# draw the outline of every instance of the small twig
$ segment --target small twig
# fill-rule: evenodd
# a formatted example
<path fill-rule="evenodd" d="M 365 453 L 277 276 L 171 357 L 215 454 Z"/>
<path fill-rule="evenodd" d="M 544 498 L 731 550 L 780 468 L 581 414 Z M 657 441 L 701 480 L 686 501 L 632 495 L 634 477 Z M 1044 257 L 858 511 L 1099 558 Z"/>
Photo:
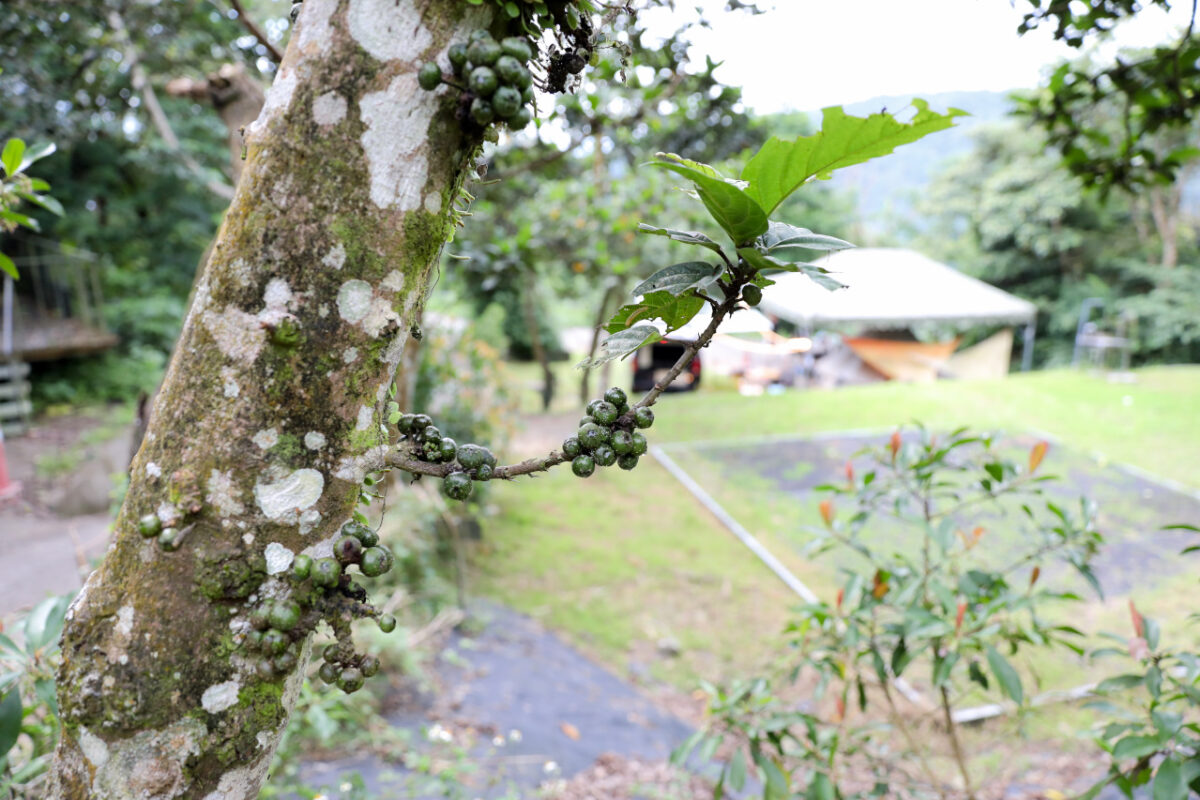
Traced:
<path fill-rule="evenodd" d="M 283 52 L 272 42 L 268 39 L 264 31 L 249 17 L 240 0 L 230 0 L 230 4 L 237 13 L 240 22 L 268 51 L 270 57 L 277 65 L 283 61 Z"/>
<path fill-rule="evenodd" d="M 948 689 L 943 685 L 940 689 L 943 719 L 947 729 L 947 735 L 950 740 L 954 757 L 964 783 L 964 787 L 968 800 L 976 800 L 976 797 L 958 734 L 958 729 L 954 720 L 950 702 Z"/>

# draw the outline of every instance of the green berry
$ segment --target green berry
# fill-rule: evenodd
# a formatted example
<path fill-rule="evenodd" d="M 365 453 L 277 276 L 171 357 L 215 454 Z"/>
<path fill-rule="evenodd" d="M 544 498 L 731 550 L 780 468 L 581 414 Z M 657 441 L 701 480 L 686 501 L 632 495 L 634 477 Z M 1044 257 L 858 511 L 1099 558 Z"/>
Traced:
<path fill-rule="evenodd" d="M 439 429 L 431 424 L 424 427 L 421 434 L 422 438 L 425 442 L 440 442 L 442 438 L 442 435 Z"/>
<path fill-rule="evenodd" d="M 532 115 L 528 108 L 523 107 L 507 121 L 508 128 L 513 131 L 518 131 L 522 130 L 532 122 Z"/>
<path fill-rule="evenodd" d="M 250 630 L 245 636 L 243 644 L 246 649 L 254 651 L 261 650 L 264 632 L 256 630 Z"/>
<path fill-rule="evenodd" d="M 534 100 L 534 90 L 532 85 L 523 88 L 521 94 L 523 104 L 529 105 Z"/>
<path fill-rule="evenodd" d="M 458 448 L 457 455 L 459 464 L 466 470 L 474 470 L 487 463 L 487 456 L 489 451 L 485 448 L 475 444 L 465 444 Z"/>
<path fill-rule="evenodd" d="M 495 71 L 486 66 L 477 66 L 471 73 L 468 79 L 468 85 L 471 91 L 480 98 L 490 98 L 499 86 L 499 81 Z"/>
<path fill-rule="evenodd" d="M 634 422 L 636 427 L 644 429 L 651 427 L 654 421 L 654 413 L 651 408 L 643 407 L 638 407 L 634 413 Z"/>
<path fill-rule="evenodd" d="M 468 60 L 468 46 L 463 43 L 457 43 L 450 46 L 447 52 L 448 59 L 456 72 L 460 71 L 466 64 Z"/>
<path fill-rule="evenodd" d="M 468 60 L 474 65 L 491 65 L 496 63 L 503 53 L 501 46 L 489 37 L 479 39 L 469 45 L 467 53 Z"/>
<path fill-rule="evenodd" d="M 274 680 L 276 676 L 276 672 L 273 663 L 268 659 L 261 659 L 256 661 L 255 665 L 255 669 L 260 678 L 264 680 Z"/>
<path fill-rule="evenodd" d="M 337 643 L 331 643 L 324 648 L 322 655 L 324 661 L 327 662 L 337 664 L 340 660 L 341 645 Z"/>
<path fill-rule="evenodd" d="M 628 431 L 622 430 L 617 430 L 613 432 L 612 443 L 613 450 L 619 455 L 633 454 L 633 443 L 632 436 Z"/>
<path fill-rule="evenodd" d="M 389 560 L 386 553 L 382 548 L 376 547 L 371 547 L 363 551 L 359 567 L 363 574 L 368 577 L 377 577 L 386 573 L 389 568 Z"/>
<path fill-rule="evenodd" d="M 757 306 L 761 302 L 762 296 L 762 290 L 757 286 L 752 284 L 744 287 L 742 291 L 742 297 L 749 306 Z"/>
<path fill-rule="evenodd" d="M 593 457 L 597 465 L 607 467 L 615 463 L 617 459 L 617 455 L 613 448 L 607 444 L 603 444 L 594 450 Z"/>
<path fill-rule="evenodd" d="M 601 399 L 595 399 L 590 401 L 586 408 L 586 414 L 594 419 L 596 410 L 601 403 L 606 402 Z"/>
<path fill-rule="evenodd" d="M 249 615 L 249 621 L 253 629 L 259 631 L 266 631 L 270 626 L 270 608 L 261 605 L 254 608 Z"/>
<path fill-rule="evenodd" d="M 413 420 L 412 430 L 416 433 L 420 435 L 427 427 L 432 426 L 433 422 L 429 416 L 424 414 L 415 414 Z"/>
<path fill-rule="evenodd" d="M 514 116 L 521 108 L 520 94 L 518 90 L 509 86 L 502 86 L 497 89 L 491 100 L 494 109 L 499 118 L 507 120 Z"/>
<path fill-rule="evenodd" d="M 360 662 L 359 668 L 365 678 L 369 678 L 378 673 L 380 666 L 380 662 L 378 658 L 371 656 L 364 656 Z"/>
<path fill-rule="evenodd" d="M 619 467 L 624 470 L 633 470 L 637 465 L 640 457 L 631 453 L 622 455 L 619 457 L 617 463 Z"/>
<path fill-rule="evenodd" d="M 494 471 L 493 467 L 487 464 L 484 464 L 474 471 L 475 480 L 483 482 L 489 481 L 493 476 Z"/>
<path fill-rule="evenodd" d="M 508 37 L 499 42 L 503 53 L 516 59 L 521 62 L 527 62 L 532 59 L 533 55 L 532 49 L 526 39 L 519 37 Z"/>
<path fill-rule="evenodd" d="M 456 472 L 446 476 L 443 481 L 443 489 L 448 497 L 455 500 L 464 501 L 470 496 L 473 486 L 470 477 L 464 472 Z"/>
<path fill-rule="evenodd" d="M 364 681 L 363 673 L 358 669 L 353 667 L 349 667 L 342 670 L 337 680 L 337 686 L 348 694 L 353 693 L 361 689 Z"/>
<path fill-rule="evenodd" d="M 340 671 L 336 665 L 329 662 L 322 664 L 318 671 L 318 675 L 323 682 L 327 684 L 333 684 L 337 679 Z"/>
<path fill-rule="evenodd" d="M 334 556 L 341 564 L 345 565 L 357 563 L 361 557 L 363 550 L 362 542 L 356 537 L 348 535 L 342 535 L 334 544 L 332 549 Z"/>
<path fill-rule="evenodd" d="M 486 29 L 481 29 L 483 28 L 472 31 L 468 38 L 468 42 L 472 44 L 478 41 L 492 38 L 490 32 Z"/>
<path fill-rule="evenodd" d="M 149 514 L 142 517 L 138 523 L 138 529 L 140 534 L 144 537 L 148 538 L 156 536 L 160 533 L 162 528 L 160 519 L 155 514 Z"/>
<path fill-rule="evenodd" d="M 471 118 L 480 126 L 484 126 L 489 124 L 494 120 L 495 114 L 494 110 L 489 102 L 477 96 L 472 102 L 470 109 Z"/>
<path fill-rule="evenodd" d="M 270 624 L 276 631 L 290 631 L 299 623 L 301 612 L 300 606 L 292 600 L 283 600 L 274 602 L 270 611 Z"/>
<path fill-rule="evenodd" d="M 644 435 L 636 431 L 631 434 L 633 448 L 632 453 L 639 456 L 646 454 L 648 448 L 648 443 Z"/>
<path fill-rule="evenodd" d="M 627 397 L 625 392 L 618 387 L 612 387 L 606 391 L 604 397 L 605 401 L 618 408 L 627 404 Z"/>
<path fill-rule="evenodd" d="M 297 580 L 305 580 L 310 576 L 313 562 L 312 558 L 305 554 L 300 554 L 295 557 L 292 566 L 292 575 Z"/>
<path fill-rule="evenodd" d="M 296 667 L 297 660 L 295 655 L 290 652 L 284 652 L 273 659 L 272 663 L 275 670 L 281 674 L 289 672 Z"/>
<path fill-rule="evenodd" d="M 394 616 L 390 614 L 384 614 L 379 617 L 377 623 L 381 631 L 385 633 L 391 633 L 396 628 L 396 620 Z"/>
<path fill-rule="evenodd" d="M 594 422 L 590 422 L 580 427 L 577 436 L 579 443 L 585 452 L 591 452 L 597 447 L 605 442 L 605 435 L 604 430 Z"/>
<path fill-rule="evenodd" d="M 434 90 L 442 83 L 442 75 L 441 70 L 436 63 L 431 61 L 423 64 L 420 69 L 418 75 L 418 84 L 423 90 L 430 91 Z"/>
<path fill-rule="evenodd" d="M 576 476 L 584 478 L 589 477 L 595 471 L 595 461 L 590 455 L 581 455 L 572 460 L 572 471 Z"/>
<path fill-rule="evenodd" d="M 457 452 L 457 445 L 454 439 L 446 437 L 441 440 L 440 447 L 441 462 L 450 462 L 455 459 Z"/>
<path fill-rule="evenodd" d="M 521 87 L 515 85 L 520 78 L 519 73 L 525 71 L 524 63 L 511 56 L 504 54 L 496 63 L 494 68 L 501 82 L 511 87 L 514 85 L 519 94 Z"/>
<path fill-rule="evenodd" d="M 580 441 L 577 437 L 573 436 L 564 440 L 562 448 L 564 455 L 570 458 L 574 458 L 582 454 L 583 450 Z"/>
<path fill-rule="evenodd" d="M 402 415 L 397 423 L 397 427 L 400 432 L 406 434 L 410 434 L 413 430 L 413 426 L 416 416 L 412 414 L 407 413 Z"/>
<path fill-rule="evenodd" d="M 342 527 L 341 532 L 345 535 L 350 535 L 358 538 L 364 547 L 371 547 L 378 543 L 379 538 L 377 533 L 367 526 L 357 521 L 352 521 L 347 523 Z"/>
<path fill-rule="evenodd" d="M 315 586 L 324 587 L 332 587 L 337 584 L 342 572 L 341 564 L 332 558 L 319 558 L 313 563 L 311 580 Z"/>
<path fill-rule="evenodd" d="M 178 529 L 173 527 L 169 527 L 162 530 L 158 537 L 158 542 L 161 548 L 165 551 L 172 552 L 177 550 L 180 545 L 180 538 Z"/>
<path fill-rule="evenodd" d="M 594 412 L 592 415 L 596 422 L 605 425 L 610 425 L 614 423 L 619 415 L 615 405 L 606 401 L 602 401 L 597 404 Z"/>
<path fill-rule="evenodd" d="M 270 630 L 264 633 L 262 643 L 262 648 L 265 653 L 275 656 L 279 655 L 285 652 L 290 643 L 290 638 L 285 632 L 278 630 Z"/>

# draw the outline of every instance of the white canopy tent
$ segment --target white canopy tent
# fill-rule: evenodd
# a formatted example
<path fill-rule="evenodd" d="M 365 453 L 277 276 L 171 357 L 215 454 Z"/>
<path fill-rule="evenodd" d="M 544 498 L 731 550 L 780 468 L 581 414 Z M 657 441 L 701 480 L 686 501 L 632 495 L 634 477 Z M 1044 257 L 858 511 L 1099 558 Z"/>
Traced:
<path fill-rule="evenodd" d="M 771 276 L 777 283 L 764 289 L 760 310 L 810 331 L 817 328 L 862 327 L 891 330 L 932 322 L 963 328 L 978 325 L 1023 325 L 1022 368 L 1028 370 L 1032 365 L 1032 347 L 1036 329 L 1036 306 L 914 251 L 905 249 L 857 248 L 833 253 L 816 262 L 847 288 L 829 292 L 798 272 Z"/>

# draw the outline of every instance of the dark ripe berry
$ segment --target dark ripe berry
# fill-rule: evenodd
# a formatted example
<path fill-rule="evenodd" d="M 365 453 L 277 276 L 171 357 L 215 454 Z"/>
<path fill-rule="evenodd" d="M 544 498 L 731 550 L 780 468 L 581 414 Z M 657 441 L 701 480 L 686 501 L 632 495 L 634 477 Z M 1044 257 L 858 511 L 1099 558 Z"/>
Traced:
<path fill-rule="evenodd" d="M 456 472 L 446 476 L 443 481 L 443 488 L 446 495 L 450 498 L 455 500 L 464 501 L 470 496 L 473 486 L 471 479 L 465 472 Z"/>
<path fill-rule="evenodd" d="M 440 454 L 442 462 L 450 462 L 455 459 L 457 452 L 457 445 L 454 439 L 445 436 L 440 443 Z"/>
<path fill-rule="evenodd" d="M 631 435 L 633 446 L 633 454 L 640 456 L 645 454 L 648 449 L 648 443 L 644 435 L 635 431 Z"/>
<path fill-rule="evenodd" d="M 627 404 L 627 397 L 625 392 L 618 387 L 612 387 L 605 392 L 604 399 L 609 403 L 618 408 Z"/>
<path fill-rule="evenodd" d="M 266 631 L 270 626 L 270 609 L 263 604 L 254 608 L 249 615 L 249 621 L 253 629 L 260 631 Z"/>
<path fill-rule="evenodd" d="M 486 463 L 486 449 L 476 444 L 465 444 L 458 448 L 457 455 L 459 464 L 466 470 L 474 470 Z"/>
<path fill-rule="evenodd" d="M 482 98 L 476 97 L 472 102 L 470 108 L 471 117 L 477 124 L 482 126 L 487 125 L 493 121 L 495 117 L 495 113 L 490 103 Z"/>
<path fill-rule="evenodd" d="M 595 470 L 595 461 L 590 455 L 581 455 L 572 460 L 572 471 L 576 476 L 584 478 L 589 477 Z"/>
<path fill-rule="evenodd" d="M 271 627 L 279 631 L 290 631 L 299 623 L 301 612 L 300 606 L 292 600 L 283 600 L 274 602 L 270 611 L 270 621 Z"/>
<path fill-rule="evenodd" d="M 255 662 L 255 669 L 260 678 L 264 680 L 274 680 L 276 673 L 273 663 L 268 659 L 260 659 Z"/>
<path fill-rule="evenodd" d="M 339 675 L 337 681 L 338 687 L 349 694 L 357 691 L 363 687 L 364 677 L 359 669 L 353 667 L 349 667 L 342 670 Z"/>
<path fill-rule="evenodd" d="M 340 661 L 340 654 L 341 646 L 337 643 L 333 643 L 326 646 L 322 653 L 323 661 L 336 664 Z"/>
<path fill-rule="evenodd" d="M 155 514 L 148 514 L 140 519 L 138 523 L 138 529 L 140 534 L 144 537 L 148 538 L 156 536 L 160 533 L 162 528 L 160 519 Z"/>
<path fill-rule="evenodd" d="M 594 418 L 596 409 L 601 403 L 606 402 L 602 399 L 595 399 L 590 401 L 586 408 L 586 412 L 588 416 Z"/>
<path fill-rule="evenodd" d="M 596 422 L 605 425 L 610 425 L 614 423 L 619 415 L 617 408 L 614 404 L 606 401 L 602 401 L 596 405 L 595 410 L 592 415 Z"/>
<path fill-rule="evenodd" d="M 270 630 L 264 633 L 262 643 L 262 648 L 264 652 L 274 656 L 284 653 L 290 643 L 290 638 L 285 632 L 277 630 Z"/>
<path fill-rule="evenodd" d="M 509 129 L 513 131 L 518 131 L 523 129 L 532 122 L 532 114 L 528 108 L 523 107 L 516 112 L 507 122 Z"/>
<path fill-rule="evenodd" d="M 423 414 L 415 414 L 413 420 L 413 431 L 419 435 L 423 433 L 427 427 L 431 426 L 433 423 L 432 419 L 427 415 Z"/>
<path fill-rule="evenodd" d="M 479 97 L 490 98 L 499 86 L 499 80 L 494 70 L 486 66 L 477 66 L 471 73 L 468 79 L 468 85 L 471 91 Z"/>
<path fill-rule="evenodd" d="M 493 476 L 494 471 L 493 467 L 487 464 L 484 464 L 474 471 L 475 480 L 482 482 L 490 481 Z"/>
<path fill-rule="evenodd" d="M 390 614 L 384 614 L 378 618 L 377 623 L 381 631 L 385 633 L 391 633 L 396 628 L 396 620 L 394 616 Z"/>
<path fill-rule="evenodd" d="M 296 656 L 290 652 L 284 652 L 273 659 L 273 665 L 276 671 L 280 673 L 287 673 L 295 668 L 297 661 Z"/>
<path fill-rule="evenodd" d="M 339 668 L 333 663 L 326 662 L 322 664 L 318 671 L 318 675 L 323 682 L 330 685 L 336 681 L 340 672 Z"/>
<path fill-rule="evenodd" d="M 359 668 L 365 678 L 369 678 L 378 673 L 380 666 L 380 662 L 378 658 L 371 656 L 364 656 L 360 662 Z"/>
<path fill-rule="evenodd" d="M 630 454 L 621 455 L 618 459 L 617 463 L 620 468 L 624 470 L 632 470 L 637 466 L 639 459 L 638 455 L 630 453 Z"/>
<path fill-rule="evenodd" d="M 626 455 L 633 453 L 633 443 L 632 436 L 629 432 L 622 430 L 617 430 L 613 432 L 612 441 L 612 449 L 619 455 Z"/>
<path fill-rule="evenodd" d="M 424 90 L 431 91 L 437 88 L 442 82 L 442 74 L 440 69 L 436 63 L 432 62 L 427 62 L 421 66 L 418 75 L 418 84 Z"/>
<path fill-rule="evenodd" d="M 357 537 L 345 535 L 339 538 L 333 545 L 333 553 L 335 558 L 343 565 L 353 564 L 358 562 L 363 551 L 363 546 L 361 541 Z"/>
<path fill-rule="evenodd" d="M 169 527 L 162 530 L 158 537 L 158 542 L 161 548 L 165 551 L 172 552 L 178 549 L 180 545 L 179 531 L 173 527 Z"/>
<path fill-rule="evenodd" d="M 305 554 L 297 555 L 292 565 L 292 575 L 297 580 L 305 580 L 310 576 L 313 560 L 311 557 Z"/>
<path fill-rule="evenodd" d="M 363 551 L 360 565 L 360 569 L 365 576 L 370 577 L 377 577 L 386 573 L 388 570 L 389 565 L 386 553 L 382 548 L 376 547 L 371 547 Z"/>
<path fill-rule="evenodd" d="M 603 429 L 594 422 L 590 422 L 579 428 L 577 437 L 580 444 L 585 452 L 591 452 L 598 446 L 605 443 L 605 435 Z"/>
<path fill-rule="evenodd" d="M 413 430 L 413 424 L 415 419 L 415 415 L 407 413 L 401 415 L 401 416 L 397 423 L 397 427 L 400 432 L 406 434 L 410 434 Z"/>
<path fill-rule="evenodd" d="M 761 302 L 762 296 L 762 290 L 758 286 L 750 284 L 744 287 L 742 291 L 742 297 L 749 306 L 757 306 Z"/>
<path fill-rule="evenodd" d="M 450 46 L 447 52 L 448 59 L 452 66 L 457 70 L 461 69 L 468 61 L 468 45 L 461 43 L 457 43 Z"/>
<path fill-rule="evenodd" d="M 519 37 L 508 37 L 499 42 L 503 53 L 516 59 L 522 62 L 528 62 L 533 56 L 532 48 L 526 39 Z"/>
<path fill-rule="evenodd" d="M 320 558 L 313 563 L 311 579 L 313 584 L 320 587 L 331 587 L 336 586 L 341 575 L 341 565 L 334 558 Z"/>
<path fill-rule="evenodd" d="M 583 450 L 580 441 L 577 437 L 573 436 L 564 440 L 562 448 L 564 455 L 570 458 L 576 457 L 582 454 Z"/>
<path fill-rule="evenodd" d="M 525 70 L 523 63 L 512 56 L 503 55 L 496 63 L 494 68 L 501 82 L 511 87 L 515 87 L 518 93 L 522 87 L 515 85 L 519 79 L 519 73 Z"/>
<path fill-rule="evenodd" d="M 425 442 L 440 442 L 442 438 L 442 435 L 439 429 L 435 426 L 431 424 L 424 427 L 421 434 L 422 438 Z"/>
<path fill-rule="evenodd" d="M 613 448 L 606 443 L 596 448 L 593 454 L 593 457 L 597 465 L 607 467 L 615 463 L 617 459 L 617 455 Z"/>
<path fill-rule="evenodd" d="M 467 53 L 468 60 L 477 66 L 495 64 L 502 55 L 503 51 L 500 45 L 489 37 L 485 39 L 480 39 L 470 44 Z"/>
<path fill-rule="evenodd" d="M 634 422 L 636 427 L 644 429 L 651 427 L 654 421 L 654 413 L 651 408 L 643 407 L 638 407 L 634 413 Z"/>
<path fill-rule="evenodd" d="M 519 91 L 509 86 L 502 86 L 497 89 L 491 100 L 495 112 L 501 119 L 508 120 L 520 110 L 522 105 Z"/>

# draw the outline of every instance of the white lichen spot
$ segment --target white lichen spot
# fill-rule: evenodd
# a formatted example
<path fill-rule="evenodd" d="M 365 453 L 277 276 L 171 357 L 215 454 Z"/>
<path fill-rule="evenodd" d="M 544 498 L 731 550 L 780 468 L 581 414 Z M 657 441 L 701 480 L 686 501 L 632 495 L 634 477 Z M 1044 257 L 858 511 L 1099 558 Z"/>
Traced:
<path fill-rule="evenodd" d="M 305 434 L 304 443 L 308 449 L 316 451 L 321 450 L 327 443 L 326 437 L 323 433 L 316 431 L 311 431 Z"/>
<path fill-rule="evenodd" d="M 346 261 L 346 252 L 343 244 L 338 241 L 322 258 L 323 265 L 337 271 L 342 269 Z"/>
<path fill-rule="evenodd" d="M 148 476 L 155 478 L 160 477 L 162 473 L 161 468 L 154 462 L 152 461 L 147 463 L 145 470 Z"/>
<path fill-rule="evenodd" d="M 266 570 L 268 574 L 273 575 L 280 573 L 288 569 L 291 565 L 294 558 L 294 552 L 281 544 L 273 542 L 266 546 L 264 553 L 266 564 Z"/>
<path fill-rule="evenodd" d="M 135 612 L 132 606 L 127 605 L 121 607 L 117 613 L 117 621 L 114 626 L 114 632 L 117 636 L 127 640 L 132 634 L 134 615 Z"/>
<path fill-rule="evenodd" d="M 258 117 L 247 129 L 249 134 L 256 134 L 265 129 L 272 119 L 286 110 L 289 106 L 299 82 L 299 77 L 296 71 L 286 64 L 279 70 L 273 83 L 267 94 L 265 103 Z"/>
<path fill-rule="evenodd" d="M 373 417 L 374 411 L 372 407 L 364 405 L 360 409 L 357 416 L 356 430 L 361 431 L 367 430 L 371 423 Z"/>
<path fill-rule="evenodd" d="M 255 540 L 255 534 L 247 532 L 243 534 L 242 539 L 245 545 L 252 545 Z"/>
<path fill-rule="evenodd" d="M 434 191 L 427 194 L 424 200 L 424 207 L 426 211 L 432 214 L 436 214 L 440 212 L 442 208 L 442 195 L 438 192 Z"/>
<path fill-rule="evenodd" d="M 180 515 L 177 507 L 166 500 L 162 500 L 156 510 L 156 515 L 164 526 L 169 526 L 179 519 Z"/>
<path fill-rule="evenodd" d="M 274 738 L 270 732 L 266 731 L 261 731 L 256 734 L 256 742 L 260 748 L 266 748 L 272 743 Z"/>
<path fill-rule="evenodd" d="M 361 323 L 363 329 L 371 338 L 376 338 L 387 328 L 390 323 L 399 319 L 398 315 L 387 300 L 379 296 L 375 296 L 372 300 L 369 311 Z"/>
<path fill-rule="evenodd" d="M 78 729 L 77 739 L 84 756 L 94 768 L 102 767 L 107 762 L 109 754 L 107 744 L 101 739 L 81 725 Z"/>
<path fill-rule="evenodd" d="M 206 501 L 216 509 L 219 516 L 225 518 L 240 515 L 244 512 L 244 506 L 239 500 L 240 492 L 235 485 L 231 471 L 220 471 L 213 468 L 207 483 Z"/>
<path fill-rule="evenodd" d="M 221 368 L 220 373 L 223 386 L 224 397 L 228 399 L 236 399 L 240 393 L 240 388 L 236 380 L 237 372 L 230 367 L 226 366 Z"/>
<path fill-rule="evenodd" d="M 344 363 L 349 364 L 354 362 L 358 356 L 358 349 L 355 347 L 347 347 L 343 352 L 342 356 Z"/>
<path fill-rule="evenodd" d="M 397 3 L 393 0 L 352 0 L 347 15 L 351 36 L 371 55 L 381 61 L 396 60 L 414 62 L 432 42 L 432 35 L 423 22 L 421 4 Z"/>
<path fill-rule="evenodd" d="M 328 304 L 321 304 L 318 308 L 318 316 L 323 319 L 327 317 L 329 313 L 329 308 Z"/>
<path fill-rule="evenodd" d="M 287 282 L 280 278 L 272 278 L 264 289 L 263 301 L 264 309 L 258 313 L 257 317 L 265 325 L 276 325 L 283 319 L 290 316 L 290 311 L 294 303 L 295 298 Z"/>
<path fill-rule="evenodd" d="M 249 285 L 253 277 L 254 271 L 249 262 L 242 258 L 237 258 L 232 261 L 224 271 L 224 275 L 230 280 L 233 285 L 239 288 L 244 287 Z"/>
<path fill-rule="evenodd" d="M 339 314 L 343 319 L 352 324 L 357 323 L 364 319 L 370 310 L 373 293 L 371 287 L 367 282 L 357 279 L 353 279 L 346 282 L 340 287 L 337 298 Z"/>
<path fill-rule="evenodd" d="M 312 111 L 314 120 L 318 125 L 325 126 L 335 125 L 345 118 L 347 110 L 347 102 L 345 98 L 336 92 L 331 91 L 318 96 L 313 100 Z"/>
<path fill-rule="evenodd" d="M 183 767 L 198 752 L 208 733 L 204 723 L 192 717 L 186 717 L 166 727 L 143 731 L 131 737 L 115 740 L 108 745 L 108 754 L 103 766 L 95 769 L 89 796 L 112 798 L 172 798 L 182 796 L 187 785 Z"/>
<path fill-rule="evenodd" d="M 201 699 L 201 704 L 205 711 L 214 714 L 219 713 L 237 704 L 240 685 L 236 679 L 209 686 L 203 693 Z"/>
<path fill-rule="evenodd" d="M 277 429 L 273 427 L 272 428 L 261 430 L 252 436 L 253 443 L 263 450 L 267 450 L 275 446 L 278 442 L 279 437 Z"/>
<path fill-rule="evenodd" d="M 256 316 L 234 307 L 227 307 L 220 312 L 206 310 L 201 317 L 202 322 L 216 343 L 219 350 L 227 357 L 234 360 L 249 363 L 254 361 L 265 342 L 266 333 Z"/>
<path fill-rule="evenodd" d="M 307 535 L 320 523 L 322 516 L 318 510 L 310 508 L 299 515 L 299 531 L 301 535 Z"/>
<path fill-rule="evenodd" d="M 324 486 L 324 476 L 320 471 L 309 468 L 296 470 L 282 479 L 273 482 L 257 484 L 254 491 L 258 506 L 269 519 L 290 524 L 295 522 L 299 513 L 315 504 L 320 499 Z"/>
<path fill-rule="evenodd" d="M 385 90 L 362 95 L 359 106 L 365 129 L 361 139 L 370 177 L 370 197 L 377 207 L 410 211 L 422 207 L 423 190 L 428 174 L 427 143 L 429 126 L 439 104 L 432 97 L 425 101 L 413 101 L 421 95 L 412 72 L 396 76 Z M 395 39 L 397 46 L 411 46 L 414 38 L 411 31 Z M 407 4 L 395 6 L 392 0 L 381 1 L 394 8 L 411 8 L 415 14 L 416 6 Z M 351 8 L 351 15 L 364 4 L 362 0 Z M 364 0 L 368 3 L 375 3 L 381 0 Z"/>
<path fill-rule="evenodd" d="M 334 475 L 335 478 L 360 484 L 367 473 L 377 471 L 385 465 L 388 452 L 388 445 L 381 445 L 369 449 L 360 455 L 344 457 L 339 463 Z"/>
<path fill-rule="evenodd" d="M 296 21 L 296 29 L 294 35 L 298 40 L 301 49 L 305 50 L 314 45 L 319 48 L 328 48 L 333 36 L 333 31 L 330 25 L 330 19 L 334 10 L 335 6 L 327 3 L 311 3 L 307 6 L 302 6 L 300 14 Z"/>
<path fill-rule="evenodd" d="M 402 291 L 406 282 L 404 274 L 397 270 L 392 270 L 384 277 L 380 284 L 381 288 L 394 292 Z"/>

